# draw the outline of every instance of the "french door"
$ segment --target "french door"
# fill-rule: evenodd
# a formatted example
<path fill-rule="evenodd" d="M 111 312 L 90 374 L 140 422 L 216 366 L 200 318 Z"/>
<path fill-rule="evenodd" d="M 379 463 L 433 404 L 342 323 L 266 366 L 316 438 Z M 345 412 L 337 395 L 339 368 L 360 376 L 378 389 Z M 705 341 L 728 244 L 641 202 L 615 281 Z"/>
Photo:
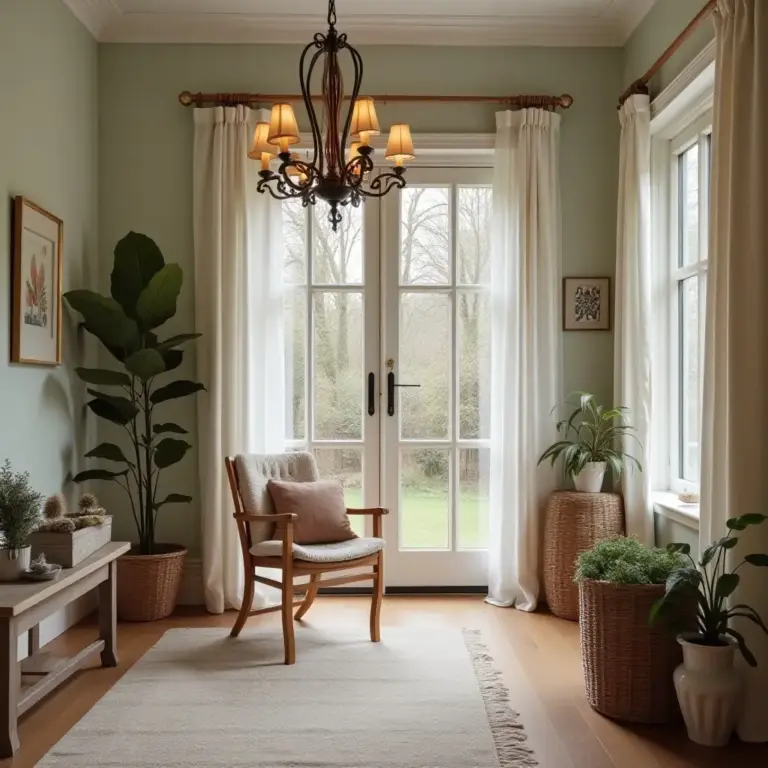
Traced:
<path fill-rule="evenodd" d="M 484 586 L 487 581 L 489 418 L 490 349 L 488 276 L 491 193 L 488 169 L 410 168 L 407 189 L 354 209 L 345 209 L 338 234 L 330 231 L 323 203 L 307 210 L 289 203 L 284 205 L 285 278 L 290 290 L 285 315 L 288 394 L 287 447 L 313 450 L 322 476 L 341 479 L 348 506 L 386 506 L 391 511 L 383 526 L 387 540 L 387 586 L 392 587 Z M 359 534 L 368 533 L 361 518 L 354 519 Z"/>

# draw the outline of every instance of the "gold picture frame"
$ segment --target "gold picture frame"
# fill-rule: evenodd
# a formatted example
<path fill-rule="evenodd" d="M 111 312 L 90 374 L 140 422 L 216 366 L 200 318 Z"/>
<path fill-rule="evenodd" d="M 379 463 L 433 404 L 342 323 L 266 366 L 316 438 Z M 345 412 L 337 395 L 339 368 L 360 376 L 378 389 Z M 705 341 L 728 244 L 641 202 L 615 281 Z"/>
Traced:
<path fill-rule="evenodd" d="M 63 221 L 23 196 L 16 196 L 13 203 L 11 361 L 15 363 L 56 366 L 61 364 L 62 308 Z"/>
<path fill-rule="evenodd" d="M 609 331 L 611 327 L 611 281 L 609 277 L 564 277 L 563 282 L 562 295 L 562 319 L 564 331 Z"/>

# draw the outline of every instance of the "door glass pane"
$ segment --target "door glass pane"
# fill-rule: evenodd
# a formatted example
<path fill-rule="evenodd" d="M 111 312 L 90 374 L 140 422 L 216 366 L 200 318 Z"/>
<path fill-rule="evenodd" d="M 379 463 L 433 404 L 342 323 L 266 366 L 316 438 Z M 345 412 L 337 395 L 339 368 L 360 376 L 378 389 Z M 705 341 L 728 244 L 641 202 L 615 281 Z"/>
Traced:
<path fill-rule="evenodd" d="M 401 416 L 401 436 L 406 439 L 426 439 L 445 438 L 449 436 L 451 345 L 451 318 L 450 295 L 446 293 L 420 293 L 410 292 L 401 294 L 400 317 L 400 348 L 398 365 L 395 372 L 398 384 L 419 384 L 419 387 L 400 387 L 396 393 Z"/>
<path fill-rule="evenodd" d="M 680 195 L 680 238 L 681 242 L 680 253 L 680 267 L 699 261 L 699 147 L 698 142 L 685 152 L 680 159 L 681 174 Z"/>
<path fill-rule="evenodd" d="M 680 423 L 680 463 L 683 479 L 693 482 L 699 482 L 700 428 L 700 353 L 699 334 L 700 330 L 699 311 L 699 277 L 695 276 L 680 282 Z"/>
<path fill-rule="evenodd" d="M 286 373 L 285 377 L 286 389 L 285 403 L 286 407 L 286 423 L 285 434 L 288 439 L 304 439 L 306 430 L 306 386 L 307 294 L 305 288 L 287 289 L 284 299 L 284 329 Z"/>
<path fill-rule="evenodd" d="M 315 424 L 314 429 L 316 439 L 362 439 L 363 387 L 364 383 L 363 358 L 363 301 L 361 292 L 319 291 L 313 295 L 314 383 Z"/>
<path fill-rule="evenodd" d="M 450 209 L 451 187 L 416 187 L 408 186 L 401 193 L 401 217 L 400 280 L 402 285 L 417 284 L 447 284 L 451 282 L 451 238 Z"/>
<path fill-rule="evenodd" d="M 462 449 L 458 451 L 459 468 L 458 547 L 462 549 L 470 549 L 487 548 L 488 541 L 489 493 L 489 472 L 490 450 L 485 447 L 475 449 Z"/>
<path fill-rule="evenodd" d="M 490 311 L 488 294 L 478 291 L 457 291 L 457 332 L 459 363 L 459 431 L 461 439 L 490 439 L 490 379 L 491 375 L 490 354 Z"/>
<path fill-rule="evenodd" d="M 361 284 L 363 280 L 363 223 L 362 208 L 346 207 L 342 209 L 342 220 L 335 233 L 328 219 L 329 205 L 321 200 L 313 208 L 314 224 L 313 235 L 314 267 L 313 284 Z"/>
<path fill-rule="evenodd" d="M 492 192 L 490 187 L 458 187 L 458 231 L 457 236 L 458 258 L 458 267 L 457 284 L 476 284 L 485 283 L 489 280 L 490 257 L 490 242 L 492 203 Z"/>
<path fill-rule="evenodd" d="M 298 200 L 284 201 L 281 207 L 282 214 L 284 279 L 287 284 L 295 284 L 300 285 L 306 283 L 306 246 L 307 224 L 307 211 Z"/>
<path fill-rule="evenodd" d="M 316 448 L 314 452 L 320 476 L 324 480 L 331 479 L 340 481 L 344 489 L 345 506 L 352 508 L 363 508 L 363 456 L 362 449 Z M 353 530 L 360 536 L 364 535 L 365 525 L 365 517 L 352 515 L 350 519 Z"/>
<path fill-rule="evenodd" d="M 450 535 L 450 453 L 448 449 L 429 448 L 425 449 L 401 449 L 401 494 L 399 526 L 400 530 L 400 547 L 404 549 L 413 548 L 445 549 L 449 547 Z"/>

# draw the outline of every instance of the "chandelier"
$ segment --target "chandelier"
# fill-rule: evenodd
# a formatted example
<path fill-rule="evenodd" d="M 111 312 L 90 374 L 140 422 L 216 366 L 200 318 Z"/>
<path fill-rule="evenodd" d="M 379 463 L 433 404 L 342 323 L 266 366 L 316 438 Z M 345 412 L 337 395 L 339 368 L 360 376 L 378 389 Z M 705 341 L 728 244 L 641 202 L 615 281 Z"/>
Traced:
<path fill-rule="evenodd" d="M 382 197 L 392 190 L 406 187 L 404 162 L 415 158 L 409 125 L 392 125 L 386 146 L 385 159 L 395 162 L 393 166 L 374 175 L 373 148 L 370 144 L 371 137 L 381 133 L 373 98 L 360 96 L 364 63 L 358 51 L 347 42 L 347 36 L 336 31 L 335 0 L 329 0 L 327 20 L 329 27 L 327 34 L 317 33 L 304 50 L 300 59 L 301 92 L 311 126 L 312 148 L 310 158 L 304 159 L 289 149 L 300 142 L 300 133 L 291 103 L 277 103 L 272 106 L 269 122 L 257 122 L 250 158 L 261 161 L 259 192 L 268 192 L 277 200 L 298 199 L 305 206 L 314 205 L 318 198 L 330 204 L 328 218 L 335 232 L 342 219 L 340 207 L 349 206 L 358 207 L 366 197 Z M 339 61 L 341 51 L 346 51 L 353 62 L 354 80 L 348 109 L 343 117 L 344 97 L 343 77 Z M 314 71 L 322 59 L 321 89 L 322 112 L 319 120 L 311 93 Z M 280 161 L 277 171 L 272 171 L 271 164 L 276 156 Z"/>

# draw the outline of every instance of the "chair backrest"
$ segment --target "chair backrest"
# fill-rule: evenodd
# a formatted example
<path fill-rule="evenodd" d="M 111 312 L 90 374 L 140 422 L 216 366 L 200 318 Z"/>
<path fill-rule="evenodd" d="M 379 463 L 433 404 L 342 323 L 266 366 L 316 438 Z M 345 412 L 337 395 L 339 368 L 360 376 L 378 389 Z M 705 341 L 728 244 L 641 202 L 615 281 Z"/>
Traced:
<path fill-rule="evenodd" d="M 297 482 L 309 482 L 319 480 L 319 475 L 314 455 L 306 452 L 292 452 L 294 453 L 259 455 L 254 454 L 240 455 L 227 459 L 227 463 L 233 494 L 237 493 L 243 511 L 249 514 L 262 515 L 276 514 L 267 486 L 269 479 Z M 249 523 L 250 531 L 250 546 L 271 539 L 274 533 L 275 524 L 263 523 Z M 239 507 L 237 495 L 234 503 Z"/>

